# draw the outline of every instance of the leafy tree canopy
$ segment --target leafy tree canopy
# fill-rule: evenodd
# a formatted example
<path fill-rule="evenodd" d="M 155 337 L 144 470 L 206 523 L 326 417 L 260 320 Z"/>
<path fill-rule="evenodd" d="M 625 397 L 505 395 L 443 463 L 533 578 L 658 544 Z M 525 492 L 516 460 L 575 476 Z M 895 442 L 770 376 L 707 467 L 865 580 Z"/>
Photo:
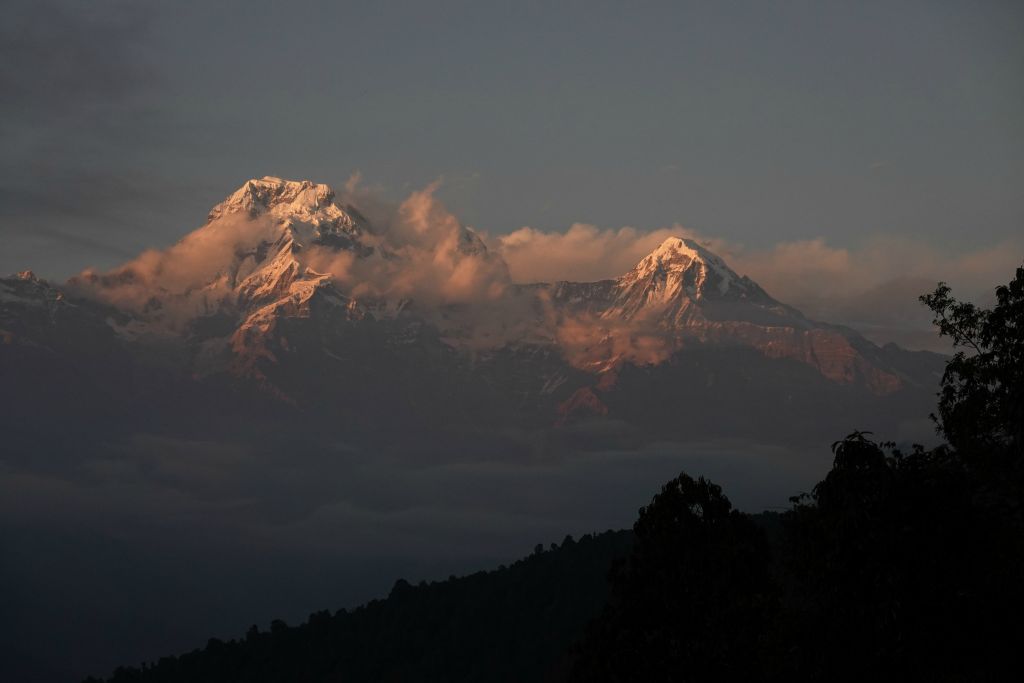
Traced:
<path fill-rule="evenodd" d="M 937 422 L 940 431 L 954 448 L 1009 447 L 1018 458 L 1024 445 L 1024 267 L 1020 267 L 1011 282 L 996 289 L 996 306 L 990 310 L 953 298 L 949 285 L 941 282 L 935 291 L 919 298 L 932 311 L 941 336 L 951 337 L 957 352 L 947 365 L 942 381 Z"/>

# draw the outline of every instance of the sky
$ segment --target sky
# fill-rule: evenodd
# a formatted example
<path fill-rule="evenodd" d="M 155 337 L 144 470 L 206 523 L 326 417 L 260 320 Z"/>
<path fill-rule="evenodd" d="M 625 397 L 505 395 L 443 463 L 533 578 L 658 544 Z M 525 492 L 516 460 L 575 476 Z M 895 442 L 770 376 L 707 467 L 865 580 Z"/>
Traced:
<path fill-rule="evenodd" d="M 642 233 L 676 225 L 749 249 L 766 250 L 780 243 L 820 239 L 831 248 L 856 250 L 879 236 L 897 236 L 950 254 L 1006 244 L 1024 230 L 1024 6 L 1016 2 L 545 3 L 237 2 L 15 2 L 6 4 L 0 36 L 0 136 L 4 150 L 0 164 L 0 273 L 29 268 L 60 279 L 87 266 L 109 267 L 151 246 L 166 246 L 202 223 L 209 208 L 249 178 L 267 174 L 341 184 L 354 173 L 396 199 L 441 179 L 438 195 L 463 222 L 493 236 L 527 227 L 546 232 L 565 232 L 576 222 L 614 231 L 627 225 Z"/>

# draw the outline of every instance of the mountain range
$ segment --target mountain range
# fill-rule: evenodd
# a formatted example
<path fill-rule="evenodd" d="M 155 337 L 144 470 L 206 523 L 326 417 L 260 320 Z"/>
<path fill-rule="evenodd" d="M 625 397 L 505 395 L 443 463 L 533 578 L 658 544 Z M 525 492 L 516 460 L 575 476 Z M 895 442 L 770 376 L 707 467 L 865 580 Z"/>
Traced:
<path fill-rule="evenodd" d="M 324 438 L 395 440 L 407 434 L 480 435 L 532 446 L 583 437 L 639 441 L 703 437 L 836 438 L 855 428 L 898 434 L 933 405 L 944 357 L 870 342 L 852 329 L 807 319 L 693 239 L 671 237 L 618 278 L 589 282 L 516 283 L 502 259 L 472 230 L 424 199 L 372 220 L 325 184 L 268 177 L 249 181 L 210 211 L 205 224 L 168 249 L 149 251 L 112 271 L 87 270 L 58 285 L 26 271 L 0 281 L 0 369 L 5 387 L 1 418 L 5 428 L 30 440 L 42 433 L 113 435 L 136 430 L 196 435 L 239 429 L 255 434 L 284 428 Z"/>

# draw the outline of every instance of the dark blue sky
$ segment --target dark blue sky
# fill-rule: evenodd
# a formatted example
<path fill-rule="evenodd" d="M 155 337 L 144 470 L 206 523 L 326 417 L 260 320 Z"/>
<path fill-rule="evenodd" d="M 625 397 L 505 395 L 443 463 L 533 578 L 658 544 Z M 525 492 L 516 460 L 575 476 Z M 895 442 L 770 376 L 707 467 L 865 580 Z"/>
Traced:
<path fill-rule="evenodd" d="M 702 233 L 760 249 L 784 241 L 823 237 L 831 246 L 854 247 L 871 235 L 894 234 L 955 250 L 999 243 L 1022 233 L 1024 215 L 1024 6 L 1017 2 L 542 3 L 228 2 L 88 3 L 17 2 L 7 7 L 0 35 L 0 136 L 5 152 L 0 160 L 0 272 L 28 267 L 59 277 L 89 265 L 108 267 L 148 246 L 163 246 L 203 222 L 208 209 L 247 178 L 267 174 L 340 183 L 355 171 L 396 198 L 441 177 L 440 196 L 463 221 L 495 235 L 524 226 L 563 231 L 573 222 L 648 230 L 679 223 Z"/>

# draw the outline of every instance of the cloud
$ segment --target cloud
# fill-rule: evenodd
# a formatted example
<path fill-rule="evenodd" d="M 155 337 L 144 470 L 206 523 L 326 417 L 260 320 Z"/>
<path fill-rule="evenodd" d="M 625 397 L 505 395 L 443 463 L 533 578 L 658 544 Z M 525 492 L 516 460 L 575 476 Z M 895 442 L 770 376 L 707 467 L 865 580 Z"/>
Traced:
<path fill-rule="evenodd" d="M 851 248 L 831 247 L 822 239 L 785 243 L 763 250 L 737 250 L 730 261 L 735 269 L 749 275 L 775 297 L 798 308 L 811 317 L 852 326 L 879 343 L 896 341 L 911 347 L 948 351 L 948 342 L 937 337 L 931 325 L 931 313 L 916 300 L 919 295 L 931 291 L 939 280 L 949 282 L 958 297 L 990 306 L 993 288 L 1008 280 L 1024 258 L 1024 240 L 1015 239 L 958 252 L 943 250 L 930 241 L 884 235 L 866 237 L 859 246 Z"/>
<path fill-rule="evenodd" d="M 366 238 L 381 248 L 372 257 L 356 259 L 352 254 L 325 249 L 312 249 L 303 256 L 315 270 L 330 273 L 356 296 L 379 296 L 393 299 L 408 298 L 426 304 L 467 303 L 492 300 L 500 296 L 511 281 L 507 266 L 501 257 L 490 252 L 477 234 L 463 225 L 435 196 L 439 182 L 412 193 L 401 203 L 393 205 L 385 201 L 374 191 L 359 189 L 357 176 L 346 184 L 344 199 L 366 214 L 376 234 Z"/>
<path fill-rule="evenodd" d="M 148 250 L 121 266 L 106 272 L 97 272 L 89 269 L 68 281 L 68 288 L 79 295 L 91 297 L 121 309 L 137 313 L 153 313 L 174 327 L 197 315 L 215 312 L 231 293 L 245 255 L 255 252 L 261 244 L 276 239 L 276 226 L 266 218 L 251 219 L 240 216 L 227 216 L 187 235 L 175 245 L 163 250 Z"/>
<path fill-rule="evenodd" d="M 433 195 L 439 185 L 435 183 L 423 190 L 415 192 L 398 206 L 398 217 L 388 235 L 403 262 L 402 271 L 396 283 L 411 293 L 425 290 L 435 292 L 445 302 L 460 302 L 482 297 L 493 298 L 501 294 L 510 279 L 507 267 L 501 258 L 489 253 L 481 239 L 473 232 L 463 226 Z"/>
<path fill-rule="evenodd" d="M 737 249 L 731 260 L 738 269 L 742 269 L 771 292 L 807 299 L 814 293 L 823 298 L 869 290 L 889 281 L 900 279 L 921 278 L 934 282 L 942 279 L 970 289 L 996 284 L 1010 275 L 1014 266 L 1024 257 L 1024 241 L 1008 240 L 1003 243 L 955 253 L 939 250 L 932 242 L 910 238 L 876 235 L 864 239 L 859 247 L 830 247 L 822 238 L 778 244 L 768 249 L 758 250 Z"/>
<path fill-rule="evenodd" d="M 682 233 L 691 234 L 679 227 L 665 228 L 648 232 L 642 232 L 630 227 L 624 227 L 617 230 L 601 229 L 589 224 L 575 223 L 565 232 L 545 232 L 529 227 L 523 227 L 509 234 L 496 237 L 490 242 L 508 264 L 512 278 L 518 282 L 551 282 L 560 280 L 593 281 L 617 276 L 626 271 L 668 237 Z"/>
<path fill-rule="evenodd" d="M 668 359 L 678 347 L 658 328 L 656 321 L 638 319 L 616 322 L 601 319 L 591 314 L 578 315 L 564 315 L 557 318 L 555 324 L 555 334 L 562 352 L 568 361 L 577 368 L 594 371 L 608 371 L 621 359 L 640 365 L 658 364 Z M 607 374 L 606 380 L 614 383 L 614 374 Z"/>

